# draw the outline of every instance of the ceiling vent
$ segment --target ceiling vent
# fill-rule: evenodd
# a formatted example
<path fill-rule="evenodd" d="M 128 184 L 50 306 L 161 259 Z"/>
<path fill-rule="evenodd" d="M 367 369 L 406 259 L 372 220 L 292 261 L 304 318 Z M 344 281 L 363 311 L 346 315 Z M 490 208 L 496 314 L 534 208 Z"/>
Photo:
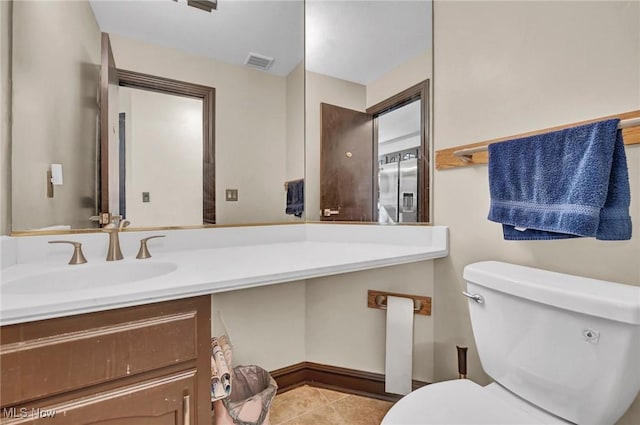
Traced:
<path fill-rule="evenodd" d="M 187 0 L 188 7 L 189 6 L 194 7 L 198 9 L 210 12 L 217 9 L 217 1 L 219 0 Z M 173 0 L 174 2 L 178 2 L 178 0 Z"/>
<path fill-rule="evenodd" d="M 216 10 L 217 8 L 217 0 L 187 0 L 188 5 L 208 12 L 212 12 L 212 10 Z"/>
<path fill-rule="evenodd" d="M 250 52 L 245 61 L 245 65 L 263 70 L 268 70 L 274 61 L 274 58 L 265 56 Z"/>

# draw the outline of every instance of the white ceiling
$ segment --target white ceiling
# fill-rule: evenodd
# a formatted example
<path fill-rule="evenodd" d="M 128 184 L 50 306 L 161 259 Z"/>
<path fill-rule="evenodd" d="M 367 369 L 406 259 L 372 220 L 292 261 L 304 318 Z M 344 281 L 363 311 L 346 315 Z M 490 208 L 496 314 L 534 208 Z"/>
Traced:
<path fill-rule="evenodd" d="M 102 31 L 117 34 L 149 43 L 177 49 L 242 66 L 249 52 L 276 58 L 269 71 L 277 75 L 285 76 L 303 59 L 306 48 L 306 68 L 311 71 L 363 84 L 367 84 L 394 67 L 431 47 L 431 2 L 424 0 L 307 0 L 306 4 L 301 0 L 218 0 L 218 8 L 211 13 L 187 6 L 186 0 L 90 0 L 97 21 Z M 303 17 L 306 13 L 306 47 L 304 41 L 305 24 Z"/>
<path fill-rule="evenodd" d="M 174 1 L 170 0 L 89 0 L 98 24 L 103 32 L 112 33 L 154 44 L 181 50 L 233 64 L 242 65 L 250 52 L 276 58 L 269 71 L 277 75 L 286 76 L 303 58 L 303 29 L 304 3 L 300 0 L 218 0 L 217 10 L 210 13 L 187 5 L 185 0 Z"/>
<path fill-rule="evenodd" d="M 431 14 L 432 6 L 430 0 L 353 0 L 349 1 L 319 0 L 306 0 L 306 39 L 305 43 L 306 57 L 306 68 L 311 71 L 366 85 L 410 58 L 431 49 Z"/>

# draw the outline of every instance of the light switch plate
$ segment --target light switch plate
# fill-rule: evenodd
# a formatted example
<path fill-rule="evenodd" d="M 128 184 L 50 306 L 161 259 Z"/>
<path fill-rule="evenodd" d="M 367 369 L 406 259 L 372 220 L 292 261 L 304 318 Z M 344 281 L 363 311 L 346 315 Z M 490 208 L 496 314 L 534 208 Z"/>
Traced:
<path fill-rule="evenodd" d="M 226 189 L 225 196 L 226 201 L 230 202 L 234 202 L 238 201 L 238 190 L 236 189 Z"/>
<path fill-rule="evenodd" d="M 150 193 L 148 192 L 142 192 L 142 201 L 143 203 L 147 203 L 150 202 Z"/>

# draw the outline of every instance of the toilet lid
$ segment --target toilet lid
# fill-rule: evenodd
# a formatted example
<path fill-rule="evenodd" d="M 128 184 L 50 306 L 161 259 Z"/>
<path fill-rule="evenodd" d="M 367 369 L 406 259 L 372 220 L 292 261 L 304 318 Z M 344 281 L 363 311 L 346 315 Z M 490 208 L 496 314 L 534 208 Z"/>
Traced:
<path fill-rule="evenodd" d="M 539 425 L 543 423 L 566 423 L 558 418 L 542 421 L 540 416 L 524 410 L 520 406 L 509 403 L 483 387 L 469 380 L 464 379 L 443 382 L 425 386 L 405 396 L 392 407 L 382 421 L 381 425 L 417 425 L 440 424 L 465 424 L 507 425 L 524 424 Z"/>

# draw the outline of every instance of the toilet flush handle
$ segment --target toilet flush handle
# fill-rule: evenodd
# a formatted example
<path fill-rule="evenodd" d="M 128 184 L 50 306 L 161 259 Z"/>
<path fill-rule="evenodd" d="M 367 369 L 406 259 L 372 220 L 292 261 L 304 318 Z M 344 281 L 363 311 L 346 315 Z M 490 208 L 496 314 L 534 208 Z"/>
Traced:
<path fill-rule="evenodd" d="M 463 295 L 479 304 L 483 304 L 484 303 L 484 299 L 480 294 L 472 293 L 471 293 L 467 291 L 463 291 L 462 293 Z"/>

